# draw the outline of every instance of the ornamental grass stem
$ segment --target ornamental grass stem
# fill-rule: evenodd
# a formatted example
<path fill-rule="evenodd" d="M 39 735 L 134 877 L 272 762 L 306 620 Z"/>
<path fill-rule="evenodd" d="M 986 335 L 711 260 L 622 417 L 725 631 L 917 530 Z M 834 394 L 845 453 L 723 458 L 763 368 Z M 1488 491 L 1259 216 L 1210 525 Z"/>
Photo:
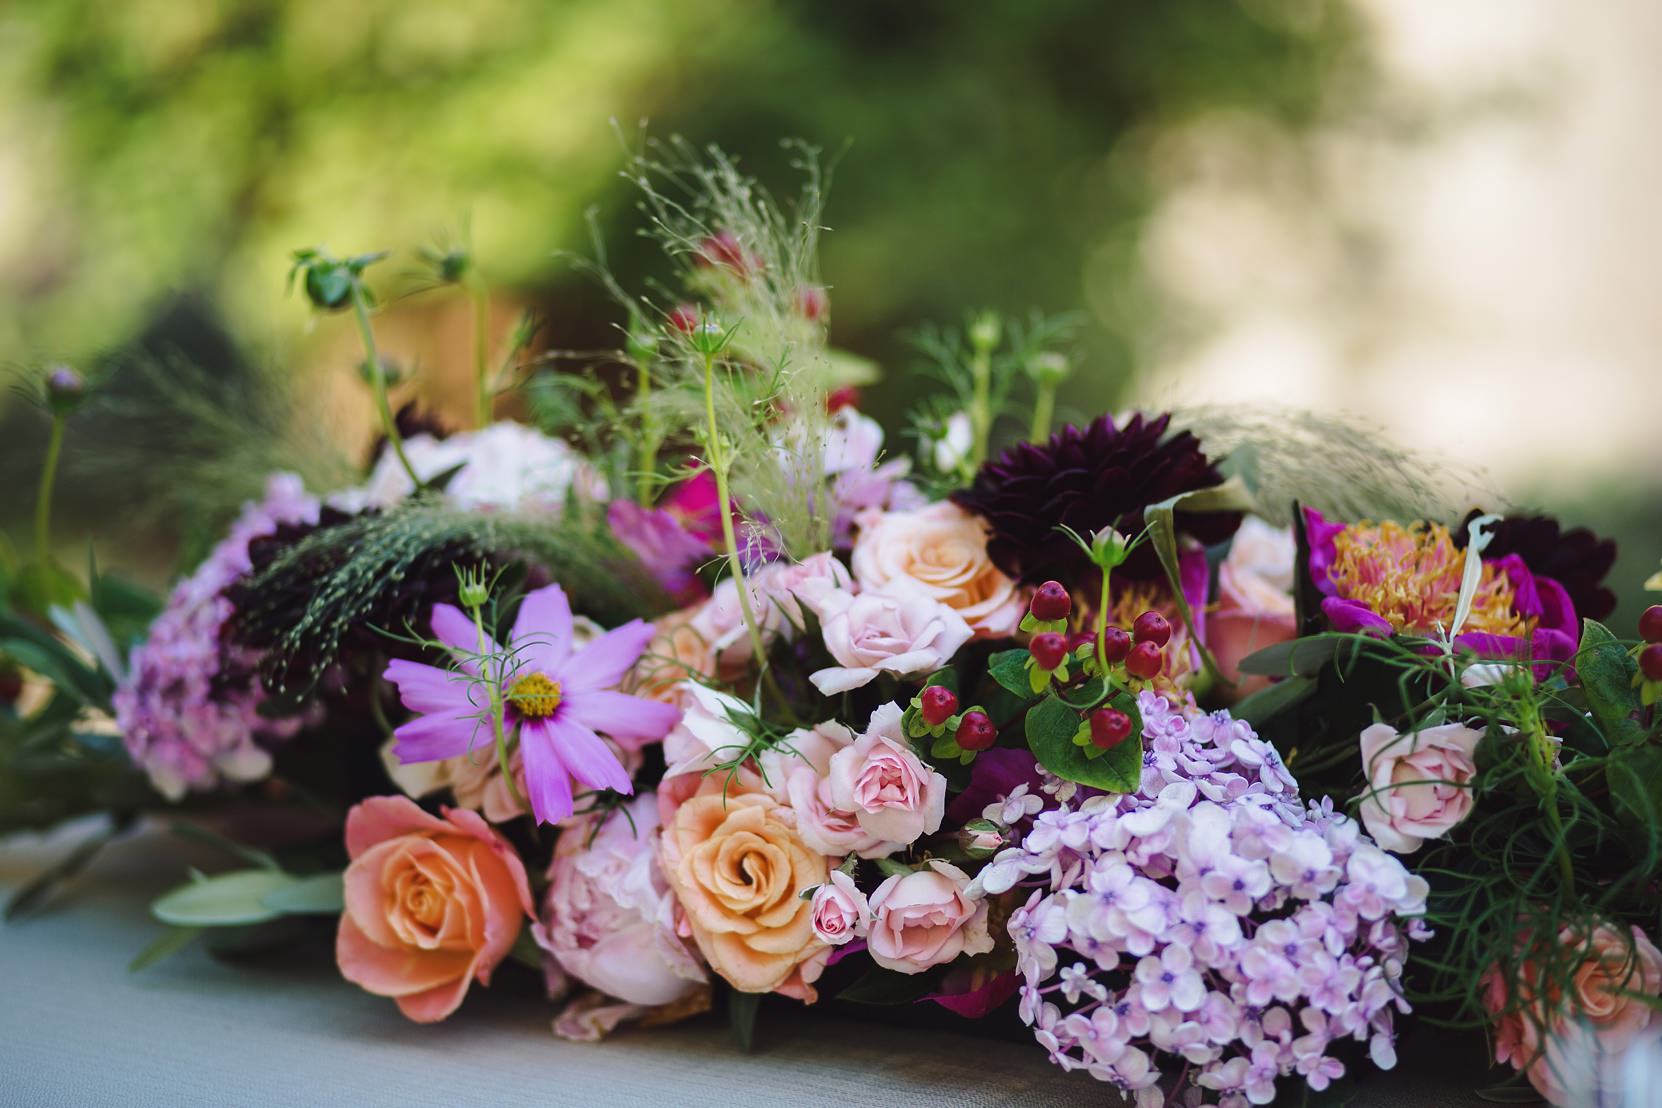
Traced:
<path fill-rule="evenodd" d="M 709 441 L 709 463 L 716 482 L 719 514 L 730 573 L 736 583 L 741 611 L 759 671 L 764 675 L 767 671 L 766 651 L 750 599 L 732 521 L 727 474 L 727 462 L 722 448 L 720 431 L 716 415 L 714 385 L 715 356 L 712 351 L 703 354 L 705 375 L 705 402 Z"/>
<path fill-rule="evenodd" d="M 651 507 L 654 499 L 654 484 L 658 443 L 657 438 L 656 420 L 652 413 L 648 402 L 651 392 L 651 359 L 645 356 L 636 356 L 637 375 L 636 402 L 641 421 L 640 431 L 637 488 L 637 501 L 643 507 Z"/>
<path fill-rule="evenodd" d="M 44 568 L 48 564 L 51 552 L 51 504 L 64 434 L 65 415 L 55 410 L 52 415 L 51 428 L 38 490 L 34 524 L 36 564 Z"/>
<path fill-rule="evenodd" d="M 416 473 L 406 454 L 390 405 L 385 367 L 378 353 L 361 284 L 354 279 L 352 290 L 353 308 L 368 361 L 371 388 L 384 432 L 402 467 L 411 480 L 414 490 L 419 491 L 423 483 Z"/>
<path fill-rule="evenodd" d="M 500 772 L 505 782 L 514 805 L 522 811 L 530 811 L 529 806 L 520 792 L 511 769 L 506 735 L 503 721 L 504 703 L 500 671 L 495 678 L 486 675 L 485 680 L 493 732 L 493 739 Z M 490 639 L 485 632 L 482 615 L 482 606 L 472 604 L 469 608 L 476 630 L 477 648 L 482 662 L 491 656 Z"/>
<path fill-rule="evenodd" d="M 972 377 L 972 395 L 970 417 L 973 432 L 970 459 L 972 469 L 977 471 L 986 460 L 992 419 L 991 402 L 991 352 L 986 346 L 976 343 L 970 362 Z"/>

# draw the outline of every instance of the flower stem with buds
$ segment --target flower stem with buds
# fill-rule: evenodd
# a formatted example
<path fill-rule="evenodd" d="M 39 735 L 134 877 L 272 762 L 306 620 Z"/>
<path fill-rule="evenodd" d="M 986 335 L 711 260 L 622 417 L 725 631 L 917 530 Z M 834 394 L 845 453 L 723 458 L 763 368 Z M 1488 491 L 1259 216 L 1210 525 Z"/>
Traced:
<path fill-rule="evenodd" d="M 635 358 L 637 373 L 636 401 L 641 420 L 639 444 L 640 457 L 638 463 L 637 500 L 644 507 L 651 507 L 654 499 L 654 484 L 658 443 L 657 438 L 656 419 L 652 416 L 648 402 L 651 392 L 651 359 L 647 355 L 637 354 Z"/>
<path fill-rule="evenodd" d="M 970 362 L 972 378 L 972 397 L 970 415 L 973 435 L 970 456 L 970 468 L 977 471 L 986 460 L 992 420 L 991 401 L 991 348 L 981 343 L 975 343 Z"/>
<path fill-rule="evenodd" d="M 485 681 L 495 749 L 500 772 L 505 782 L 514 805 L 522 811 L 531 811 L 520 791 L 511 768 L 508 745 L 503 721 L 504 705 L 502 669 L 493 676 L 489 672 L 490 642 L 483 625 L 483 604 L 470 604 L 468 609 L 473 618 L 477 639 L 477 648 Z"/>
<path fill-rule="evenodd" d="M 1037 384 L 1034 406 L 1029 434 L 1029 442 L 1042 443 L 1048 439 L 1053 416 L 1056 387 L 1054 383 L 1042 381 Z"/>
<path fill-rule="evenodd" d="M 705 376 L 705 401 L 709 443 L 709 463 L 715 478 L 720 519 L 730 572 L 736 584 L 742 614 L 759 671 L 765 674 L 767 670 L 766 650 L 750 599 L 733 526 L 728 484 L 727 460 L 724 456 L 715 405 L 714 373 L 716 357 L 712 350 L 703 353 Z"/>
<path fill-rule="evenodd" d="M 390 404 L 385 367 L 377 350 L 364 293 L 360 282 L 353 280 L 351 296 L 353 307 L 367 359 L 371 387 L 384 433 L 415 490 L 419 491 L 423 484 L 406 455 Z"/>

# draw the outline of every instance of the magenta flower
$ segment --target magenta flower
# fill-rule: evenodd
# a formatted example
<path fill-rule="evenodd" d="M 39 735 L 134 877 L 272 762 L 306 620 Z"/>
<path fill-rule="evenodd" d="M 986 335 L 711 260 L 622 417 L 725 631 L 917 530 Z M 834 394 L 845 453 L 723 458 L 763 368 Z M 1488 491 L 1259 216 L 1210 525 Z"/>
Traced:
<path fill-rule="evenodd" d="M 529 798 L 537 822 L 555 823 L 573 814 L 573 778 L 585 788 L 634 792 L 629 773 L 597 732 L 619 741 L 635 743 L 660 739 L 678 719 L 678 709 L 614 690 L 643 652 L 654 632 L 651 625 L 638 619 L 612 630 L 573 652 L 573 617 L 565 592 L 556 584 L 526 595 L 505 648 L 487 640 L 483 652 L 503 658 L 504 728 L 516 728 Z M 456 654 L 460 672 L 402 660 L 390 661 L 384 677 L 398 687 L 403 705 L 421 715 L 395 730 L 395 754 L 404 764 L 460 757 L 494 740 L 485 690 L 481 680 L 479 643 L 473 621 L 456 606 L 438 603 L 432 613 L 432 633 Z"/>

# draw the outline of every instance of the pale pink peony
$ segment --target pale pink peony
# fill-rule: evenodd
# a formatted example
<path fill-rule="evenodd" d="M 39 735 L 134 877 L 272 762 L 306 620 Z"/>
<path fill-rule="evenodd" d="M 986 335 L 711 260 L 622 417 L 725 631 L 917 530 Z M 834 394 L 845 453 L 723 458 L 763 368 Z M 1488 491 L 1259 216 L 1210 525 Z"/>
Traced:
<path fill-rule="evenodd" d="M 830 801 L 836 810 L 852 813 L 862 829 L 875 838 L 904 846 L 938 830 L 943 818 L 947 784 L 943 775 L 926 765 L 911 751 L 902 732 L 900 707 L 890 703 L 875 710 L 864 735 L 830 757 L 826 779 Z"/>
<path fill-rule="evenodd" d="M 675 903 L 656 860 L 658 818 L 656 797 L 648 792 L 630 802 L 626 813 L 615 810 L 600 821 L 588 816 L 561 834 L 548 874 L 549 885 L 540 922 L 533 925 L 533 936 L 566 973 L 598 991 L 635 1005 L 651 1007 L 675 1003 L 689 996 L 706 978 L 697 960 L 675 932 Z"/>
<path fill-rule="evenodd" d="M 840 946 L 868 934 L 871 923 L 871 912 L 866 898 L 847 874 L 839 870 L 831 872 L 829 880 L 815 891 L 812 903 L 812 915 L 814 932 L 821 941 L 834 946 Z"/>
<path fill-rule="evenodd" d="M 955 611 L 978 637 L 1006 637 L 1014 634 L 1027 605 L 1015 582 L 994 565 L 987 554 L 985 521 L 946 501 L 911 511 L 865 511 L 856 518 L 859 532 L 852 554 L 853 576 L 863 590 L 879 590 L 899 580 L 911 581 L 932 598 Z"/>
<path fill-rule="evenodd" d="M 1219 604 L 1206 620 L 1206 645 L 1212 652 L 1223 676 L 1237 683 L 1231 694 L 1243 697 L 1269 684 L 1268 677 L 1239 675 L 1239 661 L 1255 652 L 1297 637 L 1298 628 L 1292 594 L 1296 544 L 1290 528 L 1275 528 L 1255 516 L 1244 519 L 1219 570 Z"/>
<path fill-rule="evenodd" d="M 929 672 L 945 665 L 971 637 L 971 630 L 957 612 L 934 599 L 912 581 L 895 580 L 880 591 L 856 594 L 838 588 L 818 597 L 814 607 L 820 618 L 825 646 L 839 665 L 816 671 L 809 678 L 822 694 L 829 696 L 868 684 L 884 671 L 901 678 Z"/>
<path fill-rule="evenodd" d="M 1402 855 L 1416 852 L 1425 841 L 1442 837 L 1467 817 L 1473 805 L 1471 785 L 1476 772 L 1474 752 L 1484 733 L 1454 722 L 1403 736 L 1387 724 L 1374 724 L 1360 735 L 1361 756 L 1368 783 L 1359 807 L 1362 822 L 1380 846 Z"/>
<path fill-rule="evenodd" d="M 460 1005 L 472 980 L 487 986 L 493 969 L 509 954 L 526 918 L 534 911 L 524 867 L 513 848 L 473 812 L 446 808 L 443 818 L 431 816 L 406 797 L 370 797 L 350 810 L 344 831 L 350 863 L 345 873 L 345 905 L 337 935 L 337 961 L 343 976 L 373 994 L 395 998 L 401 1011 L 412 1020 L 429 1023 L 445 1018 Z"/>
<path fill-rule="evenodd" d="M 868 951 L 879 966 L 905 974 L 913 974 L 951 961 L 961 956 L 989 953 L 994 945 L 987 925 L 987 905 L 984 899 L 969 897 L 966 892 L 970 879 L 962 870 L 944 861 L 932 860 L 924 870 L 889 877 L 872 895 L 869 903 L 873 919 L 868 937 Z"/>

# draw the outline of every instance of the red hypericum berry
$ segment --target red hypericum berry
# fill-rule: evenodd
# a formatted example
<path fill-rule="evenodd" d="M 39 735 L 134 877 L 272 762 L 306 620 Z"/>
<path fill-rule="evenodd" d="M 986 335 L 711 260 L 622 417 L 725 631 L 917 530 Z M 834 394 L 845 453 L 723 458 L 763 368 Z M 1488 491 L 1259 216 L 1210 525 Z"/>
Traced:
<path fill-rule="evenodd" d="M 809 322 L 817 322 L 825 317 L 829 307 L 828 296 L 824 287 L 817 285 L 804 285 L 798 290 L 797 305 L 799 313 Z"/>
<path fill-rule="evenodd" d="M 831 390 L 826 396 L 826 410 L 828 414 L 833 414 L 844 408 L 857 408 L 860 398 L 859 390 L 855 386 L 849 385 L 843 385 Z"/>
<path fill-rule="evenodd" d="M 729 231 L 722 231 L 703 239 L 695 259 L 695 263 L 703 266 L 722 265 L 742 274 L 747 267 L 747 255 L 738 237 Z"/>
<path fill-rule="evenodd" d="M 1132 649 L 1131 636 L 1121 628 L 1114 626 L 1107 626 L 1103 632 L 1104 656 L 1110 665 L 1119 663 L 1126 660 Z"/>
<path fill-rule="evenodd" d="M 1653 643 L 1645 648 L 1641 653 L 1639 659 L 1641 671 L 1647 680 L 1655 682 L 1662 682 L 1662 643 Z"/>
<path fill-rule="evenodd" d="M 689 335 L 693 333 L 698 325 L 698 311 L 695 305 L 683 303 L 679 305 L 670 312 L 668 319 L 670 326 L 677 330 Z"/>
<path fill-rule="evenodd" d="M 1150 643 L 1161 649 L 1170 641 L 1172 630 L 1169 621 L 1157 611 L 1149 610 L 1139 615 L 1134 622 L 1132 631 L 1133 639 L 1138 643 Z"/>
<path fill-rule="evenodd" d="M 1068 648 L 1070 652 L 1076 650 L 1082 646 L 1090 646 L 1094 651 L 1095 641 L 1095 636 L 1091 631 L 1083 630 L 1068 635 Z"/>
<path fill-rule="evenodd" d="M 1160 673 L 1163 667 L 1164 659 L 1161 649 L 1150 641 L 1142 641 L 1133 645 L 1125 659 L 1125 665 L 1128 673 L 1133 677 L 1141 679 L 1152 679 Z"/>
<path fill-rule="evenodd" d="M 1029 645 L 1029 651 L 1035 662 L 1041 669 L 1054 670 L 1060 666 L 1067 654 L 1068 644 L 1066 637 L 1057 632 L 1046 632 L 1034 636 Z"/>
<path fill-rule="evenodd" d="M 931 726 L 939 726 L 956 713 L 959 705 L 958 698 L 952 690 L 940 685 L 933 685 L 925 688 L 920 695 L 920 712 L 925 722 Z"/>
<path fill-rule="evenodd" d="M 1130 737 L 1133 725 L 1130 716 L 1121 710 L 1111 707 L 1104 707 L 1093 712 L 1090 718 L 1090 732 L 1092 744 L 1104 750 L 1112 749 Z"/>
<path fill-rule="evenodd" d="M 971 711 L 964 714 L 954 739 L 961 749 L 968 751 L 983 751 L 993 746 L 997 738 L 997 730 L 989 716 L 982 711 Z"/>
<path fill-rule="evenodd" d="M 1051 580 L 1041 584 L 1035 592 L 1030 605 L 1030 612 L 1035 620 L 1047 622 L 1065 620 L 1071 611 L 1072 605 L 1071 597 L 1065 587 L 1059 581 Z"/>
<path fill-rule="evenodd" d="M 1641 637 L 1648 643 L 1662 643 L 1662 605 L 1652 605 L 1641 614 L 1638 625 Z"/>

